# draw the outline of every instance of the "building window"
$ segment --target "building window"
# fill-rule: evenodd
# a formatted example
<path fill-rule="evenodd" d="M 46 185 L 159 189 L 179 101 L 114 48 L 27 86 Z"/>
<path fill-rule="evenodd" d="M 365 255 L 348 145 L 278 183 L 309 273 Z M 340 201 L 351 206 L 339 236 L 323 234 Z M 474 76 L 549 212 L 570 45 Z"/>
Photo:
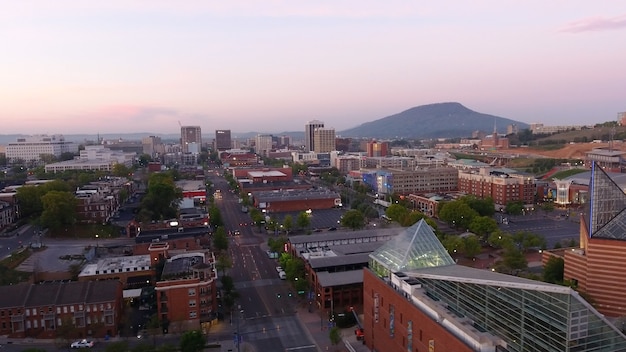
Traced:
<path fill-rule="evenodd" d="M 196 311 L 190 311 L 189 314 L 189 318 L 191 318 L 192 319 L 197 317 L 197 315 Z"/>
<path fill-rule="evenodd" d="M 68 312 L 67 306 L 64 306 L 63 308 L 63 312 L 66 313 Z"/>
<path fill-rule="evenodd" d="M 195 296 L 196 294 L 196 289 L 194 288 L 192 288 L 188 290 L 188 295 L 191 296 Z"/>
<path fill-rule="evenodd" d="M 189 307 L 195 307 L 196 305 L 196 300 L 190 300 L 189 303 Z"/>

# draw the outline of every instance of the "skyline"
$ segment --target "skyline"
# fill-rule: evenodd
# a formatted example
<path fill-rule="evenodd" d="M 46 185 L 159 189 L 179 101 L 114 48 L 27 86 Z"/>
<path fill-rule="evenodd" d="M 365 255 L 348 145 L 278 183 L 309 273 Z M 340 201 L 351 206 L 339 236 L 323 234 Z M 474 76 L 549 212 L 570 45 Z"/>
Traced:
<path fill-rule="evenodd" d="M 456 101 L 475 111 L 528 123 L 539 122 L 549 125 L 585 125 L 615 120 L 618 112 L 625 111 L 626 51 L 619 43 L 626 42 L 626 3 L 593 3 L 584 1 L 528 2 L 512 4 L 489 0 L 466 4 L 450 1 L 421 4 L 410 1 L 323 1 L 296 4 L 284 1 L 187 1 L 184 7 L 170 1 L 133 2 L 117 1 L 98 3 L 64 0 L 52 2 L 26 1 L 6 3 L 0 15 L 0 41 L 5 49 L 0 58 L 0 97 L 1 134 L 84 134 L 127 132 L 176 133 L 181 125 L 199 125 L 205 132 L 228 128 L 236 133 L 302 131 L 307 121 L 319 120 L 338 132 L 421 105 Z"/>

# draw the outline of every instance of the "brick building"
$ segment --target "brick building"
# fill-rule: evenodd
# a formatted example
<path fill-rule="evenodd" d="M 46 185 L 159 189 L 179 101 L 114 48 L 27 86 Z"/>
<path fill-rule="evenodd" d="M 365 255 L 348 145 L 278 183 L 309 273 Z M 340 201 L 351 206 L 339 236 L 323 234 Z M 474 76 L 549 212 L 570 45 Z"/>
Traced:
<path fill-rule="evenodd" d="M 123 307 L 122 286 L 120 282 L 115 280 L 105 280 L 103 281 L 77 282 L 60 282 L 37 284 L 23 284 L 4 286 L 0 286 L 0 334 L 12 338 L 36 338 L 53 339 L 59 337 L 72 338 L 113 336 L 117 335 Z"/>
<path fill-rule="evenodd" d="M 217 306 L 217 273 L 215 267 L 215 258 L 212 253 L 196 252 L 190 252 L 173 256 L 167 260 L 164 267 L 161 280 L 156 283 L 158 316 L 165 330 L 172 332 L 178 332 L 196 329 L 205 329 L 206 325 L 216 318 Z M 167 256 L 167 248 L 163 248 L 165 256 Z"/>
<path fill-rule="evenodd" d="M 370 141 L 371 142 L 367 142 L 366 148 L 367 148 L 366 152 L 368 157 L 384 157 L 389 155 L 390 153 L 390 149 L 389 144 L 388 142 Z"/>
<path fill-rule="evenodd" d="M 337 192 L 326 190 L 317 189 L 301 190 L 293 190 L 273 191 L 264 191 L 252 192 L 253 205 L 260 210 L 268 212 L 277 212 L 302 211 L 320 209 L 329 209 L 342 206 L 341 197 Z"/>
<path fill-rule="evenodd" d="M 116 280 L 122 283 L 123 287 L 127 289 L 139 288 L 147 286 L 154 283 L 155 272 L 151 262 L 150 255 L 131 255 L 133 256 L 109 257 L 100 259 L 95 263 L 85 265 L 78 276 L 78 281 L 83 282 L 98 280 Z"/>
<path fill-rule="evenodd" d="M 340 231 L 334 232 L 319 233 L 314 236 L 306 235 L 292 236 L 288 239 L 287 248 L 290 255 L 303 259 L 306 279 L 315 302 L 310 302 L 327 313 L 332 309 L 338 312 L 344 311 L 350 307 L 362 307 L 363 277 L 362 269 L 368 266 L 369 254 L 398 233 L 396 229 L 380 229 L 375 231 L 365 230 L 344 232 Z"/>
<path fill-rule="evenodd" d="M 363 182 L 367 184 L 380 194 L 386 194 L 390 195 L 395 193 L 404 195 L 434 192 L 447 192 L 456 191 L 458 186 L 458 171 L 450 167 L 431 167 L 409 170 L 391 169 L 366 171 L 362 172 L 362 176 Z"/>
<path fill-rule="evenodd" d="M 364 318 L 363 325 L 366 346 L 374 351 L 396 352 L 407 351 L 494 351 L 501 352 L 524 351 L 562 351 L 566 352 L 621 351 L 626 350 L 626 336 L 571 288 L 489 271 L 456 265 L 425 220 L 421 220 L 386 243 L 370 255 L 369 269 L 364 269 Z"/>
<path fill-rule="evenodd" d="M 531 205 L 535 203 L 536 189 L 534 178 L 529 176 L 515 174 L 491 168 L 482 168 L 477 171 L 459 171 L 458 178 L 458 190 L 467 194 L 473 195 L 479 198 L 484 198 L 491 197 L 495 205 L 498 210 L 505 207 L 507 203 L 511 202 L 520 201 L 526 205 Z"/>
<path fill-rule="evenodd" d="M 580 244 L 578 248 L 563 252 L 565 265 L 564 279 L 569 280 L 577 286 L 579 290 L 588 294 L 592 297 L 598 310 L 608 316 L 626 316 L 626 274 L 619 263 L 626 263 L 626 234 L 624 230 L 626 223 L 626 215 L 624 211 L 626 207 L 626 195 L 623 191 L 598 164 L 592 162 L 592 171 L 591 182 L 589 186 L 589 201 L 582 213 L 580 225 Z"/>

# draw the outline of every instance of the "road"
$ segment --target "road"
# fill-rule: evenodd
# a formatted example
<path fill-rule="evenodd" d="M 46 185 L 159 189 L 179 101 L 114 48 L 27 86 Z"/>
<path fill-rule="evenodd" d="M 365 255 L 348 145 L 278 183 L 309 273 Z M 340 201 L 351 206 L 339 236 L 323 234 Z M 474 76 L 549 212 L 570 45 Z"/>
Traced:
<path fill-rule="evenodd" d="M 6 258 L 14 251 L 18 249 L 21 245 L 27 246 L 33 243 L 40 242 L 40 237 L 41 239 L 39 228 L 31 225 L 25 225 L 16 230 L 11 232 L 6 236 L 0 237 L 0 259 Z"/>
<path fill-rule="evenodd" d="M 238 196 L 230 192 L 226 181 L 222 177 L 211 176 L 215 189 L 219 189 L 223 197 L 215 200 L 224 221 L 226 231 L 240 230 L 240 236 L 230 236 L 229 253 L 234 266 L 227 273 L 232 277 L 239 295 L 237 306 L 232 317 L 226 316 L 226 320 L 231 321 L 234 331 L 239 330 L 244 344 L 250 344 L 256 351 L 276 351 L 295 350 L 303 352 L 317 351 L 315 344 L 306 334 L 305 329 L 295 315 L 298 299 L 292 287 L 285 281 L 279 279 L 276 269 L 277 263 L 275 259 L 269 259 L 265 251 L 266 247 L 267 235 L 258 232 L 255 226 L 242 226 L 241 224 L 250 223 L 249 214 L 241 212 Z M 293 297 L 288 297 L 291 291 Z"/>

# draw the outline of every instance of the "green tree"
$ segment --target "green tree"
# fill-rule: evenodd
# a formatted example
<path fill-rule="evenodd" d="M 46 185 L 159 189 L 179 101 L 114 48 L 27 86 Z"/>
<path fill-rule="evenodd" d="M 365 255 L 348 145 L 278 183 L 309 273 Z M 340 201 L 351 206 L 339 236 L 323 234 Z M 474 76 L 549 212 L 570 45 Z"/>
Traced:
<path fill-rule="evenodd" d="M 180 200 L 182 200 L 182 191 L 174 185 L 174 176 L 169 173 L 155 173 L 150 175 L 148 182 L 147 193 L 143 198 L 141 203 L 142 211 L 141 215 L 146 216 L 150 218 L 141 220 L 164 220 L 176 218 L 178 214 L 178 208 Z"/>
<path fill-rule="evenodd" d="M 297 217 L 296 222 L 297 227 L 301 229 L 307 229 L 310 225 L 311 222 L 310 217 L 306 212 L 300 212 Z"/>
<path fill-rule="evenodd" d="M 272 237 L 268 238 L 268 246 L 270 251 L 273 252 L 279 253 L 283 251 L 284 246 L 287 241 L 287 239 L 283 236 L 279 236 L 281 237 Z"/>
<path fill-rule="evenodd" d="M 463 238 L 462 241 L 462 251 L 464 255 L 468 258 L 473 258 L 477 255 L 482 251 L 482 246 L 481 246 L 479 238 L 476 236 L 471 235 Z"/>
<path fill-rule="evenodd" d="M 184 352 L 199 352 L 203 350 L 205 346 L 205 339 L 200 330 L 193 330 L 184 332 L 180 338 L 180 350 Z"/>
<path fill-rule="evenodd" d="M 469 230 L 485 239 L 489 236 L 488 235 L 497 230 L 498 226 L 496 222 L 493 218 L 485 216 L 478 216 L 473 219 L 469 226 Z"/>
<path fill-rule="evenodd" d="M 53 229 L 58 229 L 64 226 L 74 225 L 76 218 L 76 211 L 77 201 L 74 195 L 70 192 L 54 191 L 50 191 L 42 197 L 43 210 L 40 220 L 43 226 Z"/>
<path fill-rule="evenodd" d="M 399 204 L 392 204 L 386 209 L 385 214 L 386 216 L 399 223 L 405 216 L 409 214 L 409 210 L 404 206 Z"/>
<path fill-rule="evenodd" d="M 352 230 L 361 229 L 365 226 L 365 219 L 363 215 L 360 211 L 356 210 L 348 210 L 343 216 L 341 220 L 342 226 L 352 229 Z"/>
<path fill-rule="evenodd" d="M 329 330 L 329 338 L 331 342 L 332 345 L 338 345 L 341 340 L 341 333 L 339 328 L 335 326 Z"/>
<path fill-rule="evenodd" d="M 209 208 L 209 217 L 211 226 L 216 227 L 222 226 L 223 224 L 221 213 L 218 207 L 214 204 Z"/>
<path fill-rule="evenodd" d="M 527 268 L 527 261 L 522 251 L 515 248 L 508 248 L 504 250 L 503 256 L 503 263 L 506 268 L 509 272 L 514 273 L 518 271 L 523 270 Z"/>
<path fill-rule="evenodd" d="M 24 186 L 17 189 L 17 198 L 19 202 L 20 206 L 20 212 L 22 217 L 28 217 L 32 215 L 39 215 L 43 210 L 43 204 L 41 198 L 44 193 L 44 189 L 38 186 Z"/>
<path fill-rule="evenodd" d="M 233 264 L 232 261 L 229 256 L 226 255 L 222 253 L 218 257 L 215 265 L 216 269 L 219 273 L 221 270 L 222 275 L 225 275 L 226 269 L 232 268 Z"/>
<path fill-rule="evenodd" d="M 285 216 L 283 220 L 283 227 L 285 230 L 287 235 L 289 233 L 293 227 L 293 217 L 289 214 Z"/>
<path fill-rule="evenodd" d="M 546 243 L 544 237 L 533 233 L 527 232 L 518 232 L 514 233 L 511 237 L 513 243 L 517 249 L 524 252 L 532 248 L 538 248 L 545 249 Z"/>
<path fill-rule="evenodd" d="M 522 214 L 524 207 L 522 202 L 520 201 L 512 201 L 507 203 L 505 207 L 505 211 L 507 214 L 514 215 L 518 215 Z"/>
<path fill-rule="evenodd" d="M 418 211 L 410 211 L 412 212 L 406 214 L 400 221 L 400 225 L 406 227 L 410 226 L 414 224 L 420 220 L 426 218 L 425 214 L 422 213 Z"/>
<path fill-rule="evenodd" d="M 564 259 L 556 256 L 551 256 L 544 267 L 543 274 L 543 280 L 550 283 L 559 284 L 563 283 L 564 273 Z"/>
<path fill-rule="evenodd" d="M 132 172 L 132 170 L 124 164 L 121 163 L 117 163 L 113 165 L 112 172 L 114 176 L 121 177 L 129 177 L 129 176 Z"/>
<path fill-rule="evenodd" d="M 228 250 L 228 238 L 223 227 L 218 227 L 214 233 L 213 236 L 213 246 L 215 250 L 219 252 Z"/>
<path fill-rule="evenodd" d="M 457 228 L 468 229 L 470 224 L 474 218 L 478 216 L 478 213 L 474 210 L 466 203 L 462 201 L 454 201 L 450 202 L 444 203 L 439 212 L 439 218 L 449 224 Z"/>
<path fill-rule="evenodd" d="M 541 206 L 541 208 L 546 214 L 554 211 L 555 209 L 554 204 L 550 202 L 544 202 Z"/>
<path fill-rule="evenodd" d="M 481 216 L 485 216 L 490 217 L 494 215 L 495 211 L 495 207 L 493 199 L 489 197 L 482 199 L 472 195 L 468 195 L 461 198 L 460 200 L 466 203 Z"/>

